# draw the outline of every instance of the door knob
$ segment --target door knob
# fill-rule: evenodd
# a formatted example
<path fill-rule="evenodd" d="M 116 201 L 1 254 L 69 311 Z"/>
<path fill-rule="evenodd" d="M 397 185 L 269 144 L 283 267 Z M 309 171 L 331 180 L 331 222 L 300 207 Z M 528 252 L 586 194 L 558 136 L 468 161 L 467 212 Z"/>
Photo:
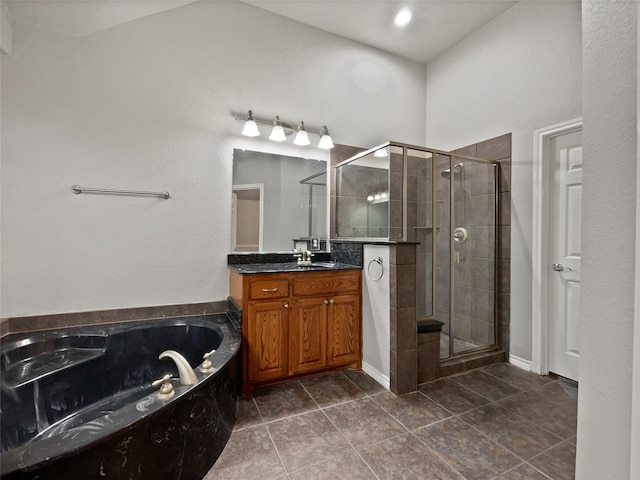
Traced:
<path fill-rule="evenodd" d="M 558 272 L 567 271 L 571 271 L 572 269 L 568 267 L 564 267 L 564 266 L 558 263 L 554 263 L 552 266 L 553 270 Z"/>

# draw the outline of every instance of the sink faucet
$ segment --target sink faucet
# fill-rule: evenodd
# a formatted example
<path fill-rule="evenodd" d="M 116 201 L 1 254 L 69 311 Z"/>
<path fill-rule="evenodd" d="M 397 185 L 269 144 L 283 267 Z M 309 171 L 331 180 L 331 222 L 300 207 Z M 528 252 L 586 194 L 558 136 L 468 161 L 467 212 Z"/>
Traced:
<path fill-rule="evenodd" d="M 300 250 L 301 251 L 296 252 L 293 256 L 298 259 L 297 263 L 300 264 L 306 265 L 311 264 L 311 259 L 314 255 L 311 251 L 307 250 L 308 251 L 304 251 Z"/>
<path fill-rule="evenodd" d="M 172 359 L 175 363 L 177 367 L 179 374 L 180 379 L 180 383 L 184 385 L 191 385 L 196 383 L 197 379 L 196 375 L 194 371 L 187 361 L 184 356 L 177 352 L 173 350 L 166 350 L 160 354 L 158 358 L 162 359 L 167 357 Z"/>

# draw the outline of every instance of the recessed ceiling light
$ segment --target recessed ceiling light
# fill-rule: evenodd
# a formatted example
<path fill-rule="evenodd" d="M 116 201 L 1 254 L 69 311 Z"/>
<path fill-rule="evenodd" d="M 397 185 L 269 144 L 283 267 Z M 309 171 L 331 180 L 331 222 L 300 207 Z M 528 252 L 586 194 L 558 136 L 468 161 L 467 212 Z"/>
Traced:
<path fill-rule="evenodd" d="M 404 28 L 410 23 L 412 18 L 412 12 L 408 7 L 404 7 L 399 10 L 394 19 L 394 25 L 399 28 Z"/>

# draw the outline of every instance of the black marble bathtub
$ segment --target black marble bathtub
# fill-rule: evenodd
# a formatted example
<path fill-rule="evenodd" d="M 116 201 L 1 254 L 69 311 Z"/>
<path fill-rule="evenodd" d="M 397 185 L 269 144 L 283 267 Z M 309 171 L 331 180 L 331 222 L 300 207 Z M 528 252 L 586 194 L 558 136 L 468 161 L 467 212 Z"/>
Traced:
<path fill-rule="evenodd" d="M 240 333 L 226 314 L 210 315 L 87 327 L 80 327 L 30 334 L 9 335 L 2 339 L 0 409 L 0 472 L 3 479 L 170 479 L 201 480 L 218 457 L 232 432 L 234 422 L 237 378 L 236 358 L 240 345 Z M 158 355 L 165 350 L 175 350 L 182 354 L 195 369 L 198 381 L 195 385 L 181 386 L 174 362 L 169 359 L 158 360 Z M 173 373 L 176 396 L 160 401 L 150 383 L 168 373 Z M 195 367 L 202 362 L 202 355 L 213 349 L 217 351 L 211 358 L 215 371 L 203 375 Z"/>

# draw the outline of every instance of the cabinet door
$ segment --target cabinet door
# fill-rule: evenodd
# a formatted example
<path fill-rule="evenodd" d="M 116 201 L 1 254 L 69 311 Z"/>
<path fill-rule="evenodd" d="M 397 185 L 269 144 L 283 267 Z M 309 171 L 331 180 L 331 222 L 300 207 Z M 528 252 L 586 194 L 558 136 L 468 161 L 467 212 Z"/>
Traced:
<path fill-rule="evenodd" d="M 248 371 L 249 381 L 261 381 L 285 377 L 288 373 L 288 337 L 289 311 L 287 299 L 279 301 L 248 302 L 248 319 L 242 323 L 247 327 Z"/>
<path fill-rule="evenodd" d="M 292 305 L 293 313 L 290 325 L 290 337 L 291 341 L 290 348 L 292 373 L 301 373 L 323 368 L 326 364 L 327 312 L 328 299 L 324 298 L 309 298 L 295 301 Z"/>
<path fill-rule="evenodd" d="M 356 295 L 333 296 L 330 300 L 328 314 L 328 365 L 343 365 L 361 361 L 361 348 L 360 344 L 361 332 L 360 297 Z"/>

